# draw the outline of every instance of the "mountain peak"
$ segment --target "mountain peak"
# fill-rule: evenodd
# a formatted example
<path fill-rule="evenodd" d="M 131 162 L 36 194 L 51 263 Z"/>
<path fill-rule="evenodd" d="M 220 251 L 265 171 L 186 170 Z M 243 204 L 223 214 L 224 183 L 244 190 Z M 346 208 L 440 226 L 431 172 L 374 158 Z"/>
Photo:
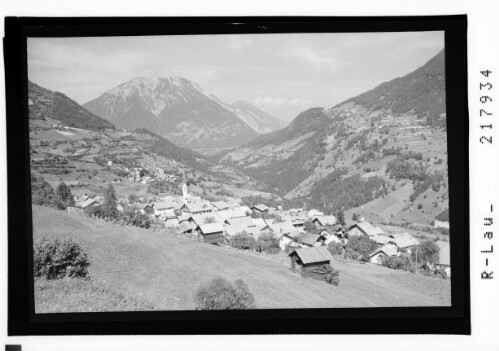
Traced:
<path fill-rule="evenodd" d="M 155 76 L 138 76 L 113 88 L 97 98 L 83 105 L 96 114 L 114 123 L 119 127 L 131 130 L 138 128 L 146 128 L 152 130 L 168 138 L 179 145 L 194 148 L 203 148 L 235 146 L 248 141 L 257 135 L 255 131 L 241 120 L 228 104 L 224 103 L 215 96 L 207 93 L 197 84 L 183 77 L 167 76 L 163 73 L 163 77 Z"/>

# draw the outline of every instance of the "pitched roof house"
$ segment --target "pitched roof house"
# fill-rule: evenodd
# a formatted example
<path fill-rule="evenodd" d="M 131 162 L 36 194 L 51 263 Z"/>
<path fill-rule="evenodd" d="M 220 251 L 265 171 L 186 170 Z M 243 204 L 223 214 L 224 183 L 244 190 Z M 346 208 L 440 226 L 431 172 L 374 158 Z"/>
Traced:
<path fill-rule="evenodd" d="M 365 235 L 372 236 L 385 233 L 383 231 L 383 230 L 370 224 L 369 222 L 360 222 L 362 223 L 357 223 L 350 227 L 347 233 L 351 236 L 358 236 Z"/>
<path fill-rule="evenodd" d="M 329 225 L 335 225 L 337 222 L 337 220 L 335 216 L 331 215 L 326 215 L 328 216 L 318 216 L 314 218 L 312 222 L 317 226 L 319 226 L 323 227 Z"/>
<path fill-rule="evenodd" d="M 391 244 L 387 244 L 380 247 L 378 248 L 372 252 L 369 256 L 369 261 L 376 264 L 381 264 L 384 258 L 387 257 L 395 256 L 399 256 L 398 250 L 396 245 Z"/>
<path fill-rule="evenodd" d="M 390 242 L 392 242 L 397 246 L 402 249 L 407 249 L 409 248 L 420 244 L 420 242 L 415 238 L 405 231 L 404 233 L 399 233 L 390 235 L 391 239 Z"/>
<path fill-rule="evenodd" d="M 311 246 L 309 247 L 316 246 L 322 246 L 325 241 L 325 237 L 319 234 L 313 234 L 307 233 L 301 238 L 300 243 L 306 246 Z"/>
<path fill-rule="evenodd" d="M 229 218 L 225 220 L 226 223 L 230 225 L 242 225 L 248 227 L 252 227 L 253 225 L 254 227 L 253 222 L 251 217 L 238 217 L 234 218 Z"/>
<path fill-rule="evenodd" d="M 393 239 L 391 236 L 382 234 L 378 234 L 370 237 L 370 239 L 376 242 L 377 244 L 382 245 L 388 244 L 391 241 L 393 241 Z"/>
<path fill-rule="evenodd" d="M 224 201 L 216 201 L 212 202 L 212 204 L 218 211 L 225 210 L 229 209 L 230 205 Z"/>
<path fill-rule="evenodd" d="M 254 205 L 252 208 L 253 211 L 255 211 L 263 213 L 263 212 L 267 212 L 269 208 L 266 205 L 262 204 L 257 204 L 259 205 Z"/>
<path fill-rule="evenodd" d="M 288 234 L 297 231 L 297 227 L 296 229 L 291 222 L 285 221 L 287 222 L 282 222 L 276 223 L 274 222 L 270 224 L 269 225 L 270 230 L 274 232 L 277 237 L 284 234 Z"/>
<path fill-rule="evenodd" d="M 182 207 L 183 212 L 184 211 L 193 214 L 197 214 L 208 213 L 213 212 L 213 206 L 208 202 L 190 202 L 186 204 Z"/>

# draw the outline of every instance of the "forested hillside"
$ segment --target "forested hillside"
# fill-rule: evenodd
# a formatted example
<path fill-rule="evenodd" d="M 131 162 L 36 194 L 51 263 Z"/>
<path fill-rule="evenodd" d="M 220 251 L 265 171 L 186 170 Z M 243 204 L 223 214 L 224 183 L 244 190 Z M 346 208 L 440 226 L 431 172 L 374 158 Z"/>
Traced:
<path fill-rule="evenodd" d="M 62 122 L 71 127 L 93 130 L 114 129 L 114 125 L 107 121 L 93 114 L 63 94 L 58 92 L 53 92 L 47 89 L 43 88 L 28 80 L 29 114 L 29 119 L 42 119 L 51 118 Z"/>
<path fill-rule="evenodd" d="M 429 224 L 433 218 L 448 208 L 445 85 L 444 51 L 442 51 L 417 70 L 403 77 L 381 84 L 376 88 L 326 110 L 319 108 L 310 109 L 298 115 L 288 128 L 260 136 L 246 145 L 220 154 L 219 161 L 234 166 L 271 187 L 275 192 L 298 205 L 317 208 L 329 213 L 359 208 L 357 212 L 365 212 L 362 205 L 373 202 L 370 212 L 377 220 L 402 222 L 410 219 L 415 222 Z"/>

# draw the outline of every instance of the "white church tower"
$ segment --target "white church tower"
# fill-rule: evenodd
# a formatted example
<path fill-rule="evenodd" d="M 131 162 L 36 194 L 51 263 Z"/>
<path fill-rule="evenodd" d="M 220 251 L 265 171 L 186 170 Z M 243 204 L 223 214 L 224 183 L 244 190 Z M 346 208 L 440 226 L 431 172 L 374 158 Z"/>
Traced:
<path fill-rule="evenodd" d="M 186 182 L 185 179 L 185 170 L 183 167 L 183 182 L 182 187 L 183 199 L 183 203 L 185 204 L 187 203 L 187 199 L 188 195 Z"/>

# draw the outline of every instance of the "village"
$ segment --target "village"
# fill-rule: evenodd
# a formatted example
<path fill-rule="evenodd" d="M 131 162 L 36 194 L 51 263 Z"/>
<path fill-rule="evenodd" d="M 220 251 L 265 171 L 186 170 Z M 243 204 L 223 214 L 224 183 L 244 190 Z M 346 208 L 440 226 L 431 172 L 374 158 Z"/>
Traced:
<path fill-rule="evenodd" d="M 384 261 L 392 257 L 409 256 L 419 247 L 420 240 L 407 232 L 397 233 L 387 232 L 360 217 L 355 221 L 344 221 L 343 225 L 334 215 L 327 215 L 315 209 L 298 208 L 284 210 L 282 206 L 270 207 L 260 203 L 247 206 L 233 201 L 210 201 L 189 193 L 184 173 L 181 196 L 166 196 L 147 201 L 137 198 L 120 198 L 117 203 L 116 210 L 123 213 L 125 207 L 131 208 L 151 221 L 150 229 L 158 231 L 171 232 L 210 244 L 223 245 L 238 237 L 249 237 L 255 240 L 265 237 L 272 237 L 278 244 L 278 250 L 289 255 L 291 262 L 291 269 L 294 273 L 299 265 L 302 277 L 312 276 L 317 279 L 322 279 L 325 272 L 323 268 L 332 265 L 334 259 L 330 251 L 331 245 L 340 248 L 345 247 L 352 238 L 368 238 L 377 245 L 362 260 L 370 264 L 382 265 Z M 424 268 L 429 272 L 444 272 L 446 278 L 451 276 L 449 242 L 438 240 L 436 244 L 440 250 L 437 262 L 427 262 Z M 92 209 L 101 206 L 104 202 L 103 196 L 93 195 L 74 195 L 74 206 L 66 208 L 68 212 L 75 212 L 92 216 Z M 143 168 L 131 169 L 130 181 L 143 182 L 158 178 L 165 179 L 168 175 L 163 173 L 160 175 L 148 170 L 149 175 L 143 174 Z M 448 222 L 437 222 L 436 226 L 448 226 Z M 126 226 L 126 222 L 118 222 Z M 240 248 L 245 249 L 244 243 Z"/>

